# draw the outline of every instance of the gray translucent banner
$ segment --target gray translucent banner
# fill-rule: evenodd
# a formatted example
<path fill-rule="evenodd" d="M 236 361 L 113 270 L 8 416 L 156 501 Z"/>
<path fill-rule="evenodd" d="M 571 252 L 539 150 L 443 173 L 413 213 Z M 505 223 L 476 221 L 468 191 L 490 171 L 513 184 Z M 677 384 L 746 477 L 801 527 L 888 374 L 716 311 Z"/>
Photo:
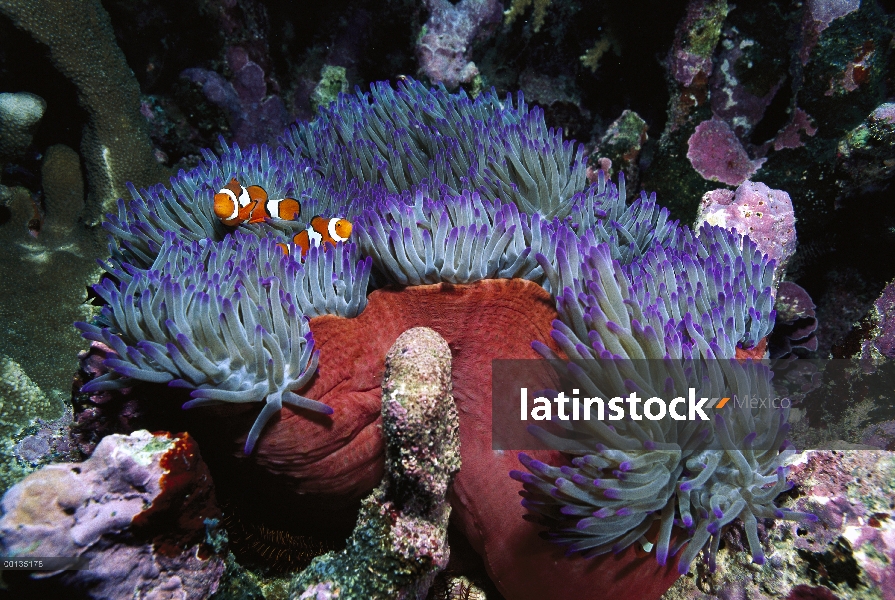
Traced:
<path fill-rule="evenodd" d="M 777 361 L 699 360 L 631 360 L 597 359 L 571 362 L 540 360 L 492 360 L 492 447 L 496 450 L 528 450 L 555 449 L 574 454 L 593 452 L 598 446 L 627 451 L 643 449 L 736 450 L 743 452 L 777 452 L 788 448 L 841 450 L 854 449 L 895 450 L 895 363 L 877 365 L 859 361 L 793 359 Z"/>
<path fill-rule="evenodd" d="M 14 557 L 0 557 L 0 570 L 15 571 L 49 571 L 84 570 L 88 569 L 90 561 L 87 557 L 27 557 L 18 556 Z"/>

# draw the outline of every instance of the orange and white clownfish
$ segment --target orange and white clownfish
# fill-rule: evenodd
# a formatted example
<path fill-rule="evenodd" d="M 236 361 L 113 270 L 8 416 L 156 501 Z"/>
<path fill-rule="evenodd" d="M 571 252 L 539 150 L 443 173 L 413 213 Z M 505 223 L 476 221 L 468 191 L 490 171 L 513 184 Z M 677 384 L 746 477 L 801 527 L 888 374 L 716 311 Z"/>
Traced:
<path fill-rule="evenodd" d="M 300 203 L 293 198 L 269 199 L 265 190 L 259 186 L 244 187 L 234 178 L 214 196 L 214 213 L 225 225 L 232 226 L 238 225 L 244 222 L 257 223 L 263 222 L 267 217 L 288 220 L 296 220 L 300 214 Z"/>
<path fill-rule="evenodd" d="M 345 242 L 352 232 L 352 224 L 344 218 L 326 218 L 317 215 L 311 219 L 310 226 L 305 230 L 300 232 L 293 237 L 293 242 L 301 251 L 301 257 L 304 258 L 312 245 L 326 248 L 325 243 L 335 246 L 337 242 Z M 288 255 L 288 247 L 284 244 L 277 244 Z"/>

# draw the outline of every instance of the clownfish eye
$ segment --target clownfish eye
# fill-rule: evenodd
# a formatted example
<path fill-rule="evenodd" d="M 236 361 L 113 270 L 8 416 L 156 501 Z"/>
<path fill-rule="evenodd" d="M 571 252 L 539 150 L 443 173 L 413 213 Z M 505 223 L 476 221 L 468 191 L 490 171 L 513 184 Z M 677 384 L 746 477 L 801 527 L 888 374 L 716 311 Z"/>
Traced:
<path fill-rule="evenodd" d="M 352 224 L 348 221 L 344 219 L 339 219 L 335 226 L 336 231 L 340 237 L 345 238 L 349 237 L 351 233 L 352 229 Z"/>

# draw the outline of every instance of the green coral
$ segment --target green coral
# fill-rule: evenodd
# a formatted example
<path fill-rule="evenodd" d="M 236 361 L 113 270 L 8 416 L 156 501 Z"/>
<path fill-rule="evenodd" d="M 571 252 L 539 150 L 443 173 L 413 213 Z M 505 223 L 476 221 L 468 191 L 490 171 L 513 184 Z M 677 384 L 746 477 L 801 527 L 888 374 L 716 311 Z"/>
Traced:
<path fill-rule="evenodd" d="M 32 136 L 46 109 L 46 102 L 39 96 L 25 92 L 19 93 L 0 93 L 0 157 L 14 157 L 22 152 L 31 144 Z"/>
<path fill-rule="evenodd" d="M 685 40 L 685 47 L 691 53 L 704 58 L 710 58 L 720 38 L 722 24 L 726 18 L 729 10 L 726 0 L 714 0 L 703 4 L 700 8 L 699 16 L 694 20 Z"/>
<path fill-rule="evenodd" d="M 321 71 L 321 78 L 311 95 L 310 100 L 312 107 L 316 110 L 321 107 L 325 107 L 336 100 L 340 93 L 347 93 L 349 89 L 346 69 L 340 66 L 324 65 Z"/>
<path fill-rule="evenodd" d="M 0 494 L 34 470 L 16 459 L 14 453 L 15 444 L 24 434 L 26 429 L 32 425 L 37 418 L 51 420 L 61 416 L 63 408 L 61 402 L 50 398 L 32 381 L 17 362 L 4 354 L 0 354 Z"/>
<path fill-rule="evenodd" d="M 547 8 L 551 4 L 551 0 L 513 0 L 510 8 L 504 12 L 505 25 L 509 26 L 518 18 L 523 16 L 529 7 L 533 5 L 532 28 L 534 32 L 538 32 L 543 24 L 545 20 Z"/>
<path fill-rule="evenodd" d="M 101 232 L 87 227 L 79 221 L 84 207 L 84 188 L 79 157 L 72 149 L 58 144 L 47 149 L 41 169 L 43 208 L 39 209 L 37 198 L 21 187 L 7 189 L 10 220 L 0 227 L 0 244 L 5 250 L 5 260 L 0 262 L 0 320 L 4 325 L 4 333 L 0 341 L 0 350 L 18 363 L 31 379 L 50 398 L 61 400 L 70 396 L 77 352 L 85 347 L 85 343 L 71 326 L 72 321 L 92 318 L 96 308 L 85 304 L 86 287 L 102 273 L 95 260 L 106 251 Z M 39 222 L 39 233 L 29 229 L 29 222 Z"/>

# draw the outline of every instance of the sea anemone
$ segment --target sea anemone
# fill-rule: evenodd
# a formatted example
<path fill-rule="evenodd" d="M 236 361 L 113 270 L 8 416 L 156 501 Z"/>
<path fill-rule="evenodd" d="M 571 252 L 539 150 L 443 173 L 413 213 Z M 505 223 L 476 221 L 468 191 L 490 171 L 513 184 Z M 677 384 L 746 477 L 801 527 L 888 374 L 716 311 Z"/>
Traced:
<path fill-rule="evenodd" d="M 185 241 L 168 231 L 154 263 L 146 271 L 125 263 L 125 270 L 106 264 L 108 272 L 120 283 L 107 279 L 93 288 L 106 303 L 97 324 L 76 323 L 85 338 L 102 342 L 115 350 L 120 357 L 104 361 L 113 371 L 86 384 L 82 391 L 89 392 L 126 387 L 138 380 L 194 389 L 184 408 L 226 402 L 266 402 L 244 445 L 249 454 L 267 421 L 282 408 L 283 403 L 331 415 L 332 408 L 289 391 L 302 388 L 316 372 L 317 355 L 305 315 L 332 314 L 350 317 L 359 313 L 365 305 L 370 259 L 360 260 L 353 244 L 343 245 L 329 253 L 313 247 L 303 264 L 277 247 L 278 239 L 270 236 L 261 238 L 236 231 L 218 244 L 208 239 Z"/>
<path fill-rule="evenodd" d="M 644 194 L 630 206 L 625 203 L 624 180 L 586 185 L 583 151 L 544 124 L 543 110 L 528 107 L 521 96 L 502 100 L 492 91 L 471 99 L 407 79 L 396 87 L 375 83 L 370 92 L 342 96 L 310 122 L 291 127 L 278 149 L 224 146 L 220 158 L 207 151 L 200 167 L 171 179 L 171 188 L 131 189 L 132 197 L 104 224 L 114 240 L 107 278 L 94 288 L 106 304 L 97 322 L 78 325 L 85 337 L 106 343 L 120 355 L 105 362 L 111 372 L 84 387 L 91 390 L 121 387 L 139 380 L 191 388 L 193 399 L 185 407 L 216 402 L 265 402 L 243 448 L 251 454 L 267 422 L 285 403 L 324 413 L 327 405 L 299 395 L 318 366 L 307 318 L 330 315 L 351 319 L 362 314 L 370 291 L 401 293 L 401 285 L 468 284 L 494 278 L 524 278 L 542 286 L 556 300 L 555 347 L 571 359 L 672 358 L 733 360 L 737 348 L 754 346 L 772 326 L 770 279 L 774 267 L 748 240 L 713 227 L 691 232 Z M 654 519 L 661 522 L 659 561 L 672 553 L 668 540 L 674 522 L 692 529 L 683 569 L 710 538 L 717 548 L 718 529 L 740 515 L 753 542 L 756 516 L 798 517 L 773 508 L 773 497 L 785 487 L 784 453 L 775 448 L 751 453 L 687 445 L 685 434 L 670 429 L 642 432 L 622 428 L 610 435 L 598 427 L 587 448 L 555 434 L 548 441 L 576 457 L 572 467 L 553 467 L 521 457 L 531 473 L 513 473 L 525 484 L 529 509 L 554 520 L 551 538 L 592 554 L 621 548 L 641 538 Z M 302 201 L 302 221 L 269 221 L 230 230 L 213 216 L 211 196 L 231 177 L 261 185 L 273 195 L 290 195 Z M 315 214 L 349 217 L 355 224 L 352 243 L 312 250 L 304 261 L 276 249 Z M 716 430 L 738 437 L 756 430 L 755 419 L 747 414 Z M 580 380 L 600 389 L 608 382 L 583 366 Z M 776 441 L 786 427 L 769 421 L 766 435 Z M 622 447 L 592 450 L 605 437 Z M 587 480 L 609 481 L 600 496 Z M 582 517 L 571 530 L 556 519 Z M 555 356 L 544 344 L 534 345 L 546 355 Z M 727 381 L 734 366 L 720 372 Z"/>
<path fill-rule="evenodd" d="M 568 370 L 587 395 L 608 398 L 636 392 L 644 398 L 684 396 L 691 387 L 702 397 L 772 398 L 771 373 L 767 366 L 735 360 L 737 346 L 752 346 L 769 332 L 773 318 L 770 287 L 774 266 L 750 241 L 717 227 L 703 227 L 696 236 L 682 229 L 666 248 L 658 244 L 627 266 L 613 260 L 608 246 L 582 237 L 574 247 L 559 246 L 555 270 L 544 257 L 539 258 L 555 288 L 563 291 L 556 298 L 561 319 L 554 323 L 553 338 L 572 361 Z M 515 471 L 510 475 L 525 484 L 525 506 L 552 528 L 546 537 L 588 557 L 618 551 L 637 541 L 652 548 L 645 534 L 657 522 L 656 558 L 663 566 L 684 542 L 690 542 L 677 564 L 683 574 L 699 551 L 709 544 L 708 561 L 713 569 L 723 527 L 736 518 L 742 519 L 755 563 L 765 561 L 757 531 L 757 518 L 811 519 L 812 515 L 776 508 L 774 498 L 788 488 L 785 462 L 794 451 L 786 440 L 788 407 L 773 411 L 732 404 L 728 411 L 714 413 L 714 427 L 705 427 L 700 421 L 664 419 L 642 422 L 626 419 L 609 426 L 600 421 L 559 422 L 565 429 L 558 434 L 539 429 L 532 431 L 549 445 L 572 457 L 571 466 L 554 467 L 520 453 L 520 460 L 530 473 Z M 686 529 L 676 548 L 671 548 L 673 525 Z M 540 343 L 537 347 L 547 359 L 557 357 Z"/>

